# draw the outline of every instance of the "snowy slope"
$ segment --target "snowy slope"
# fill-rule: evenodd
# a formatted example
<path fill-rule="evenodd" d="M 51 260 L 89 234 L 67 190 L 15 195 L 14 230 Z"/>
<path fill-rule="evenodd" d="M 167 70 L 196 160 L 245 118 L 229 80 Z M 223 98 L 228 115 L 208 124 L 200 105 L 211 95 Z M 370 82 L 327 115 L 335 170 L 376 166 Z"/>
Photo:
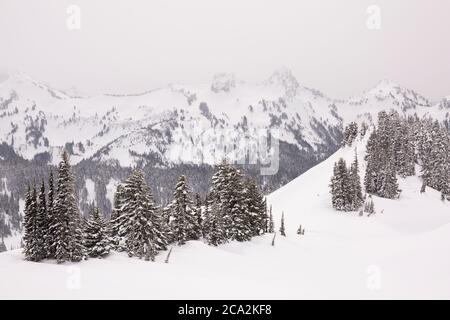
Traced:
<path fill-rule="evenodd" d="M 224 299 L 339 298 L 450 298 L 450 203 L 443 203 L 438 192 L 428 188 L 425 194 L 419 194 L 420 184 L 417 176 L 400 180 L 401 196 L 397 201 L 374 197 L 376 215 L 360 217 L 355 213 L 343 213 L 332 210 L 328 186 L 333 164 L 340 156 L 350 161 L 353 157 L 353 148 L 343 148 L 328 159 L 270 195 L 268 199 L 273 208 L 277 229 L 283 210 L 285 214 L 287 237 L 277 235 L 275 246 L 271 246 L 272 235 L 264 235 L 246 243 L 231 243 L 218 247 L 210 247 L 199 241 L 192 241 L 181 247 L 174 247 L 169 265 L 164 263 L 165 253 L 160 254 L 155 263 L 131 259 L 122 254 L 115 254 L 103 260 L 92 259 L 76 264 L 57 265 L 52 262 L 36 263 L 24 261 L 20 251 L 12 251 L 0 254 L 0 273 L 9 275 L 0 281 L 0 298 L 121 298 Z M 356 144 L 361 161 L 365 143 L 364 139 Z M 304 236 L 295 235 L 300 223 L 307 230 Z"/>

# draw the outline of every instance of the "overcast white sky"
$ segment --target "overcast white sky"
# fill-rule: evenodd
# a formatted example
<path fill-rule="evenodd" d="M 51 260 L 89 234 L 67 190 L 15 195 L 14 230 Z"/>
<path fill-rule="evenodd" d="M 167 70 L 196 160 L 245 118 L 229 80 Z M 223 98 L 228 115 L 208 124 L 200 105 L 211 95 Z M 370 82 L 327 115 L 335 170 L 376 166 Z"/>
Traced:
<path fill-rule="evenodd" d="M 97 0 L 0 0 L 0 68 L 21 70 L 56 87 L 67 88 L 74 85 L 87 92 L 132 92 L 144 90 L 171 82 L 197 83 L 210 81 L 215 72 L 234 72 L 238 78 L 249 81 L 259 81 L 266 78 L 279 66 L 288 66 L 302 85 L 317 88 L 332 97 L 344 97 L 357 94 L 385 78 L 416 90 L 434 100 L 450 94 L 450 0 L 374 0 L 310 0 L 306 1 L 268 0 L 129 0 L 125 1 Z M 81 30 L 71 30 L 66 27 L 67 7 L 72 3 L 81 8 Z M 381 30 L 371 30 L 366 27 L 368 5 L 378 5 L 381 10 Z"/>

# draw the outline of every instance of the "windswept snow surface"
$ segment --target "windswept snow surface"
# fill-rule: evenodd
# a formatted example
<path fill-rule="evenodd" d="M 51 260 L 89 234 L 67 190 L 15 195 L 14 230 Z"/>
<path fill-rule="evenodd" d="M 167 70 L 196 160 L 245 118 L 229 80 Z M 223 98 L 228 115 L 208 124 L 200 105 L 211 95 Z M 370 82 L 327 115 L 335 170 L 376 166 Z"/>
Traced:
<path fill-rule="evenodd" d="M 428 188 L 425 194 L 420 194 L 420 181 L 416 176 L 400 180 L 401 196 L 399 200 L 390 200 L 373 197 L 377 214 L 370 217 L 334 211 L 331 207 L 328 185 L 334 163 L 341 155 L 350 163 L 354 154 L 354 148 L 343 148 L 328 159 L 270 195 L 267 199 L 273 208 L 277 231 L 282 211 L 285 215 L 287 237 L 276 235 L 275 246 L 271 246 L 272 235 L 264 235 L 246 243 L 233 242 L 219 247 L 211 247 L 200 241 L 192 241 L 181 247 L 175 246 L 168 264 L 164 263 L 167 252 L 160 253 L 154 263 L 128 257 L 121 253 L 115 253 L 105 259 L 91 259 L 75 264 L 67 263 L 58 265 L 52 261 L 37 263 L 25 261 L 19 250 L 0 253 L 0 274 L 7 275 L 0 280 L 0 299 L 25 298 L 77 298 L 220 299 L 269 299 L 354 298 L 359 299 L 402 298 L 450 298 L 450 202 L 443 203 L 438 192 Z M 364 171 L 363 157 L 365 141 L 357 142 L 359 159 Z M 300 223 L 306 230 L 304 237 L 297 235 L 296 231 Z"/>

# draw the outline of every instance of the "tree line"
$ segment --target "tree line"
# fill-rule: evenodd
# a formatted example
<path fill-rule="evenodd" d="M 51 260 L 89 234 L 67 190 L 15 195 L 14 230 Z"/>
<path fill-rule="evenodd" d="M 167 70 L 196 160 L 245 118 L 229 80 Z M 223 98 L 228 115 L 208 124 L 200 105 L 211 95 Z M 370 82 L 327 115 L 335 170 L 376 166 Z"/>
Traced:
<path fill-rule="evenodd" d="M 399 197 L 401 192 L 398 185 L 397 176 L 404 177 L 416 175 L 416 165 L 420 166 L 420 176 L 422 180 L 421 192 L 425 192 L 427 185 L 441 192 L 441 200 L 450 200 L 450 136 L 445 125 L 431 119 L 420 119 L 416 116 L 402 117 L 395 111 L 388 112 L 382 111 L 378 114 L 377 126 L 373 128 L 368 139 L 365 156 L 366 166 L 364 178 L 364 189 L 370 200 L 364 201 L 367 196 L 362 196 L 357 157 L 348 169 L 344 159 L 339 159 L 335 164 L 330 186 L 332 199 L 332 204 L 335 209 L 343 211 L 355 211 L 364 204 L 364 211 L 373 213 L 374 209 L 371 195 L 392 199 Z M 352 121 L 345 130 L 344 145 L 351 146 L 358 135 L 358 125 Z M 367 131 L 367 125 L 363 122 L 360 132 L 360 136 L 364 136 Z"/>
<path fill-rule="evenodd" d="M 30 185 L 26 194 L 24 213 L 24 253 L 27 260 L 38 261 L 45 259 L 55 259 L 59 263 L 66 261 L 80 261 L 87 257 L 105 257 L 113 250 L 124 251 L 131 257 L 137 257 L 153 261 L 158 253 L 173 244 L 182 245 L 188 241 L 202 239 L 210 245 L 216 246 L 231 241 L 249 241 L 252 237 L 261 235 L 267 232 L 274 232 L 274 226 L 272 212 L 268 210 L 265 198 L 253 179 L 248 177 L 226 161 L 219 164 L 212 178 L 211 188 L 205 199 L 193 194 L 185 176 L 180 176 L 173 193 L 173 200 L 164 207 L 158 206 L 153 199 L 152 191 L 146 182 L 143 171 L 136 168 L 125 181 L 118 185 L 114 197 L 114 207 L 108 220 L 94 204 L 87 218 L 83 217 L 78 208 L 73 176 L 68 153 L 64 152 L 55 176 L 51 170 L 47 182 L 42 180 L 37 188 L 35 184 Z"/>

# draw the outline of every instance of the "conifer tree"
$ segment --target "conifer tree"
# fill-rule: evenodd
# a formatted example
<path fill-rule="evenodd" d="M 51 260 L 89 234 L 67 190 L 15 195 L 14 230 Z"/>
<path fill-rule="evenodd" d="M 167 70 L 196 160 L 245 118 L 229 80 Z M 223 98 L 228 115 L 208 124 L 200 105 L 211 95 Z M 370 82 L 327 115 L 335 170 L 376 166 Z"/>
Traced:
<path fill-rule="evenodd" d="M 119 229 L 119 234 L 125 235 L 125 243 L 127 252 L 130 257 L 135 256 L 149 260 L 153 260 L 158 250 L 165 250 L 167 245 L 167 239 L 164 233 L 163 220 L 154 204 L 153 197 L 150 189 L 145 181 L 143 172 L 137 168 L 124 183 L 124 191 L 123 204 Z"/>
<path fill-rule="evenodd" d="M 399 192 L 396 174 L 396 169 L 401 161 L 398 160 L 402 157 L 400 150 L 399 141 L 399 134 L 400 122 L 397 113 L 394 112 L 389 115 L 383 111 L 378 114 L 378 129 L 373 131 L 366 147 L 366 156 L 367 164 L 364 184 L 366 192 L 390 199 L 398 197 Z"/>
<path fill-rule="evenodd" d="M 56 246 L 55 243 L 55 230 L 56 225 L 55 221 L 56 219 L 54 213 L 54 198 L 55 196 L 53 170 L 50 170 L 48 184 L 47 207 L 47 220 L 45 234 L 45 246 L 47 254 L 47 258 L 51 259 L 55 257 L 55 250 Z"/>
<path fill-rule="evenodd" d="M 46 238 L 47 230 L 49 230 L 49 226 L 50 222 L 48 218 L 47 211 L 47 205 L 45 184 L 43 180 L 42 180 L 39 193 L 38 200 L 38 204 L 36 220 L 36 236 L 37 246 L 39 251 L 39 255 L 38 259 L 40 260 L 45 259 L 49 254 L 46 245 Z"/>
<path fill-rule="evenodd" d="M 2 236 L 0 244 L 0 253 L 3 252 L 7 251 L 7 250 L 6 246 L 4 242 L 3 235 Z"/>
<path fill-rule="evenodd" d="M 227 239 L 239 241 L 245 241 L 250 240 L 252 233 L 252 226 L 253 222 L 248 210 L 245 195 L 243 175 L 241 171 L 233 167 L 225 160 L 217 166 L 217 170 L 213 176 L 212 181 L 212 189 L 210 195 L 210 201 L 214 204 L 214 208 L 221 217 L 221 223 L 224 229 Z"/>
<path fill-rule="evenodd" d="M 184 245 L 186 241 L 193 239 L 197 239 L 198 234 L 197 233 L 200 227 L 197 224 L 197 220 L 193 208 L 193 204 L 191 196 L 191 192 L 188 187 L 186 178 L 183 174 L 179 179 L 175 188 L 174 195 L 174 199 L 170 207 L 170 214 L 169 223 L 174 240 L 180 245 Z"/>
<path fill-rule="evenodd" d="M 86 253 L 91 257 L 98 257 L 100 258 L 108 255 L 111 249 L 111 241 L 110 236 L 108 231 L 107 223 L 104 218 L 100 216 L 99 208 L 92 205 L 92 207 L 89 218 L 87 219 L 86 223 L 84 239 L 84 245 L 86 249 Z"/>
<path fill-rule="evenodd" d="M 280 230 L 280 235 L 285 236 L 286 236 L 284 222 L 284 212 L 282 212 L 281 223 L 280 229 L 279 232 Z"/>
<path fill-rule="evenodd" d="M 246 214 L 248 214 L 246 223 L 251 230 L 251 236 L 255 236 L 260 235 L 266 232 L 267 226 L 267 222 L 268 218 L 266 213 L 267 207 L 266 202 L 261 192 L 259 191 L 257 186 L 253 179 L 247 178 L 245 182 L 244 199 L 246 203 Z"/>
<path fill-rule="evenodd" d="M 119 227 L 126 222 L 123 220 L 126 219 L 122 209 L 124 205 L 123 200 L 125 196 L 123 184 L 118 184 L 115 191 L 114 196 L 114 204 L 113 208 L 109 222 L 109 230 L 111 241 L 111 246 L 116 250 L 121 251 L 125 251 L 125 234 L 124 230 Z"/>
<path fill-rule="evenodd" d="M 365 159 L 367 163 L 365 175 L 364 180 L 364 186 L 367 193 L 377 193 L 377 173 L 379 170 L 379 163 L 377 145 L 377 133 L 375 129 L 370 135 L 366 147 L 366 154 Z"/>
<path fill-rule="evenodd" d="M 227 242 L 227 237 L 225 229 L 223 222 L 223 218 L 218 209 L 218 204 L 212 200 L 208 206 L 209 210 L 207 218 L 208 230 L 206 237 L 207 243 L 210 245 L 217 246 Z"/>
<path fill-rule="evenodd" d="M 230 201 L 227 206 L 227 211 L 231 219 L 231 226 L 229 224 L 228 235 L 231 240 L 242 241 L 247 241 L 251 239 L 253 230 L 252 229 L 253 218 L 248 210 L 245 196 L 243 178 L 241 171 L 233 167 L 230 167 L 230 180 L 228 185 L 227 185 L 229 200 Z"/>
<path fill-rule="evenodd" d="M 231 202 L 230 178 L 231 174 L 231 167 L 225 159 L 217 167 L 216 171 L 212 177 L 212 186 L 210 194 L 210 211 L 214 208 L 215 214 L 221 215 L 221 223 L 227 238 L 229 238 L 230 231 L 232 227 L 233 223 L 230 210 Z"/>
<path fill-rule="evenodd" d="M 347 146 L 351 146 L 354 140 L 357 136 L 358 132 L 358 125 L 354 122 L 352 122 L 348 124 L 344 130 L 344 133 L 343 144 Z"/>
<path fill-rule="evenodd" d="M 344 159 L 340 158 L 337 163 L 335 163 L 333 171 L 333 176 L 331 180 L 330 189 L 331 187 L 332 203 L 333 207 L 337 210 L 346 211 L 352 210 L 351 200 L 353 197 L 351 182 L 345 161 Z"/>
<path fill-rule="evenodd" d="M 269 228 L 269 216 L 267 203 L 267 199 L 265 197 L 264 202 L 264 220 L 264 233 L 267 233 Z"/>
<path fill-rule="evenodd" d="M 370 195 L 368 199 L 365 203 L 364 208 L 364 212 L 369 213 L 369 215 L 374 214 L 375 212 L 374 204 L 373 200 L 371 196 Z"/>
<path fill-rule="evenodd" d="M 350 204 L 351 210 L 355 210 L 361 206 L 363 202 L 363 198 L 362 194 L 361 183 L 359 172 L 359 165 L 357 155 L 355 149 L 355 153 L 354 160 L 351 166 L 350 171 L 350 177 L 351 195 Z"/>
<path fill-rule="evenodd" d="M 23 238 L 24 242 L 24 252 L 26 260 L 35 261 L 39 261 L 40 254 L 40 250 L 38 242 L 36 233 L 37 221 L 38 210 L 37 203 L 37 196 L 36 187 L 34 184 L 32 188 L 29 186 L 25 197 L 24 220 L 24 231 L 25 233 Z"/>
<path fill-rule="evenodd" d="M 274 233 L 275 227 L 273 217 L 272 210 L 272 206 L 270 206 L 269 220 L 268 227 L 268 233 Z"/>
<path fill-rule="evenodd" d="M 54 217 L 51 228 L 54 230 L 55 238 L 54 247 L 55 245 L 55 256 L 58 263 L 66 261 L 70 261 L 74 262 L 82 260 L 84 256 L 83 237 L 81 226 L 81 217 L 77 205 L 77 201 L 75 196 L 74 179 L 72 174 L 67 151 L 63 151 L 62 160 L 59 165 L 58 172 L 57 192 L 53 210 Z"/>
<path fill-rule="evenodd" d="M 200 195 L 198 193 L 195 195 L 194 214 L 194 219 L 195 223 L 193 229 L 192 227 L 192 232 L 191 239 L 195 240 L 199 239 L 203 237 L 202 224 L 203 224 L 202 211 L 202 203 Z"/>

